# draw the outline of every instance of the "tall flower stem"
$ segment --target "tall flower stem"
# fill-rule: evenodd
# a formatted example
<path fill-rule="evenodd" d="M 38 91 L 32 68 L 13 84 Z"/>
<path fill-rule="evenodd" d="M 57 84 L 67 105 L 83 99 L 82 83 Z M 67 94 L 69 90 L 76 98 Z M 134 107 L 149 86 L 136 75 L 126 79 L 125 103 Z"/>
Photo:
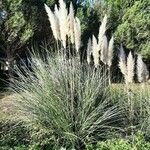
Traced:
<path fill-rule="evenodd" d="M 108 80 L 110 86 L 111 84 L 111 67 L 108 67 Z"/>

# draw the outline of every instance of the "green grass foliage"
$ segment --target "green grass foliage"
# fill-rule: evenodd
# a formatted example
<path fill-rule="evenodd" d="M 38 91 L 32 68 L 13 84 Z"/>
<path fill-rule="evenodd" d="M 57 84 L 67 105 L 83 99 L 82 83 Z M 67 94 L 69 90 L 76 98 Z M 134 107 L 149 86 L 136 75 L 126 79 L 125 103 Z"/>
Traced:
<path fill-rule="evenodd" d="M 105 138 L 107 136 L 107 132 L 112 130 L 110 129 L 116 126 L 113 122 L 117 122 L 120 118 L 120 112 L 118 109 L 117 105 L 111 105 L 111 98 L 107 84 L 106 75 L 104 75 L 103 70 L 99 68 L 96 69 L 91 67 L 86 64 L 80 62 L 79 57 L 65 59 L 61 56 L 49 56 L 44 59 L 42 59 L 32 56 L 31 67 L 33 69 L 29 70 L 25 65 L 22 70 L 18 68 L 16 72 L 18 76 L 17 78 L 13 80 L 12 86 L 11 90 L 16 93 L 17 97 L 14 97 L 15 102 L 15 108 L 20 114 L 21 118 L 26 122 L 29 127 L 35 125 L 44 131 L 48 131 L 51 140 L 56 142 L 54 144 L 69 147 L 75 147 L 80 148 L 87 143 L 96 141 L 101 138 Z"/>

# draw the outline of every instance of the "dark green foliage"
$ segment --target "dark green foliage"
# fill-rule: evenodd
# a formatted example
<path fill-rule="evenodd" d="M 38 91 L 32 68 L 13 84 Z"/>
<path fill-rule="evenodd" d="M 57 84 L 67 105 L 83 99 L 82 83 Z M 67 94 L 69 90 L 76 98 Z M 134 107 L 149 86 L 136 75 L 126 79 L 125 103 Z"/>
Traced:
<path fill-rule="evenodd" d="M 150 2 L 149 0 L 140 0 L 134 2 L 133 6 L 126 8 L 126 12 L 124 12 L 124 13 L 121 20 L 121 24 L 119 24 L 115 33 L 116 40 L 119 42 L 122 42 L 126 47 L 128 49 L 134 50 L 135 54 L 136 52 L 140 53 L 139 52 L 146 58 L 150 58 L 150 50 L 149 52 L 150 46 L 150 42 L 149 44 L 150 38 L 150 29 L 149 31 L 150 23 L 150 14 L 149 10 Z"/>
<path fill-rule="evenodd" d="M 27 20 L 24 13 L 24 9 L 25 5 L 23 1 L 24 0 L 12 0 L 14 1 L 8 0 L 3 0 L 1 6 L 1 10 L 6 12 L 7 15 L 6 15 L 5 19 L 3 19 L 0 25 L 0 61 L 4 63 L 6 66 L 6 62 L 7 60 L 9 70 L 13 66 L 15 62 L 14 62 L 16 55 L 21 54 L 19 53 L 23 50 L 22 49 L 27 43 L 34 33 L 34 21 L 31 17 Z"/>
<path fill-rule="evenodd" d="M 21 47 L 28 41 L 31 36 L 32 38 L 33 32 L 34 24 L 31 19 L 26 20 L 23 10 L 25 6 L 23 2 L 23 0 L 16 0 L 12 1 L 8 0 L 6 0 L 2 2 L 2 10 L 5 10 L 7 14 L 6 20 L 5 18 L 0 26 L 1 34 L 0 33 L 1 50 L 6 51 L 8 51 L 8 53 L 11 53 L 11 51 L 16 52 L 14 51 L 18 49 Z M 11 57 L 13 57 L 12 55 Z"/>
<path fill-rule="evenodd" d="M 150 45 L 149 43 L 150 39 L 150 29 L 149 31 L 150 23 L 150 12 L 149 8 L 150 2 L 149 0 L 126 0 L 128 1 L 120 0 L 106 0 L 107 3 L 106 8 L 107 6 L 110 11 L 109 13 L 110 15 L 110 24 L 111 28 L 115 33 L 115 37 L 116 41 L 118 44 L 121 43 L 125 46 L 125 48 L 129 50 L 133 50 L 136 53 L 141 53 L 145 58 L 149 59 L 150 57 L 149 53 Z"/>

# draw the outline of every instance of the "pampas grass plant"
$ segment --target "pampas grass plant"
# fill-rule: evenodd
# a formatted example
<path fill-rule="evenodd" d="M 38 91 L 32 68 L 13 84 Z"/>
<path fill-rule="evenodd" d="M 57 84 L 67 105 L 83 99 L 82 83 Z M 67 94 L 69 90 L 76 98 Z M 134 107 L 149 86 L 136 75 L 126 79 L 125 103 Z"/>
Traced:
<path fill-rule="evenodd" d="M 107 19 L 107 15 L 105 15 L 102 21 L 101 25 L 99 29 L 99 33 L 98 37 L 99 43 L 100 44 L 102 40 L 102 38 L 104 35 L 106 31 Z"/>
<path fill-rule="evenodd" d="M 63 53 L 67 53 L 67 43 L 70 44 L 67 40 L 67 37 L 70 38 L 71 43 L 74 44 L 77 52 L 78 54 L 81 44 L 81 29 L 80 20 L 76 17 L 74 17 L 74 9 L 72 3 L 70 3 L 69 12 L 68 11 L 66 7 L 66 3 L 62 0 L 59 0 L 59 9 L 56 4 L 55 7 L 55 9 L 54 14 L 49 7 L 45 4 L 45 9 L 48 15 L 50 23 L 51 23 L 51 27 L 53 32 L 53 34 L 56 40 L 60 40 L 63 46 L 65 52 Z M 59 31 L 59 37 L 56 33 L 58 33 L 58 32 L 55 31 Z"/>
<path fill-rule="evenodd" d="M 45 4 L 45 9 L 47 13 L 51 26 L 53 34 L 55 39 L 58 40 L 60 39 L 60 35 L 59 24 L 57 16 L 53 13 L 49 7 Z"/>
<path fill-rule="evenodd" d="M 107 85 L 105 85 L 106 76 L 102 74 L 101 68 L 96 70 L 96 72 L 94 68 L 89 68 L 89 66 L 85 64 L 81 64 L 78 57 L 67 60 L 60 59 L 60 57 L 54 56 L 49 56 L 44 59 L 39 58 L 33 55 L 32 57 L 31 66 L 32 70 L 30 70 L 24 65 L 23 72 L 18 68 L 16 68 L 16 73 L 18 78 L 14 79 L 11 85 L 11 90 L 18 96 L 14 98 L 15 109 L 20 115 L 14 117 L 23 119 L 26 124 L 33 126 L 37 125 L 42 129 L 49 131 L 55 141 L 55 145 L 60 146 L 74 148 L 78 149 L 82 149 L 86 143 L 91 143 L 96 141 L 107 136 L 108 131 L 111 132 L 111 128 L 113 127 L 113 123 L 120 119 L 120 114 L 117 108 L 117 105 L 112 106 L 110 105 L 111 99 Z"/>
<path fill-rule="evenodd" d="M 95 36 L 93 34 L 92 43 L 92 51 L 94 62 L 95 68 L 96 66 L 96 69 L 99 64 L 99 57 L 102 63 L 103 61 L 103 63 L 105 67 L 106 70 L 108 66 L 109 82 L 110 85 L 111 83 L 111 75 L 110 68 L 112 64 L 113 53 L 114 41 L 113 36 L 110 40 L 108 45 L 108 41 L 106 36 L 106 32 L 105 34 L 107 27 L 106 28 L 107 23 L 107 15 L 105 15 L 103 19 L 99 28 L 98 42 Z M 89 63 L 89 49 L 87 49 L 87 57 Z M 88 46 L 86 47 L 89 47 L 89 43 L 88 41 Z"/>
<path fill-rule="evenodd" d="M 114 41 L 114 40 L 113 36 L 112 36 L 109 42 L 108 51 L 107 61 L 108 69 L 109 85 L 111 84 L 111 70 L 113 55 Z"/>
<path fill-rule="evenodd" d="M 60 34 L 62 43 L 64 48 L 66 49 L 67 35 L 69 31 L 69 26 L 68 17 L 68 13 L 65 2 L 63 0 L 59 0 L 59 15 L 60 29 Z"/>
<path fill-rule="evenodd" d="M 89 65 L 91 61 L 92 47 L 92 43 L 91 38 L 89 38 L 87 48 L 87 61 Z"/>
<path fill-rule="evenodd" d="M 107 58 L 107 54 L 108 50 L 107 52 L 108 45 L 107 38 L 105 34 L 106 30 L 107 20 L 107 15 L 105 15 L 103 19 L 99 28 L 98 42 L 100 53 L 101 54 L 100 57 L 101 61 L 105 64 L 106 64 Z"/>
<path fill-rule="evenodd" d="M 59 0 L 59 10 L 56 4 L 55 7 L 54 15 L 48 6 L 46 5 L 45 4 L 45 8 L 49 17 L 49 19 L 52 25 L 51 25 L 55 39 L 60 39 L 62 42 L 63 47 L 66 49 L 67 36 L 71 39 L 71 43 L 74 44 L 75 44 L 75 48 L 78 54 L 81 44 L 81 28 L 80 21 L 76 16 L 74 19 L 74 12 L 72 3 L 70 3 L 69 14 L 70 15 L 68 15 L 65 2 L 63 0 Z M 99 64 L 99 56 L 101 60 L 107 66 L 109 62 L 109 66 L 111 65 L 112 59 L 112 51 L 111 53 L 113 46 L 113 39 L 110 40 L 109 47 L 108 44 L 107 38 L 105 34 L 106 30 L 107 19 L 107 15 L 105 15 L 102 21 L 101 25 L 99 29 L 98 41 L 96 43 L 96 39 L 97 38 L 93 37 L 92 44 L 92 50 L 94 61 L 95 66 L 96 68 Z M 57 27 L 58 30 L 56 31 L 59 31 L 60 35 L 58 36 L 57 37 L 55 31 Z M 101 55 L 99 55 L 99 50 L 101 53 Z M 55 24 L 52 22 L 56 22 Z M 89 63 L 89 59 L 88 57 L 88 61 Z M 87 56 L 89 55 L 88 53 Z"/>
<path fill-rule="evenodd" d="M 119 67 L 121 72 L 124 76 L 125 82 L 127 81 L 127 72 L 126 59 L 126 58 L 125 54 L 122 44 L 120 48 L 119 59 Z"/>
<path fill-rule="evenodd" d="M 109 67 L 110 68 L 112 64 L 113 54 L 114 44 L 114 40 L 113 36 L 112 36 L 109 42 L 108 50 L 107 63 L 107 64 Z"/>
<path fill-rule="evenodd" d="M 92 51 L 94 62 L 95 68 L 97 68 L 99 64 L 99 54 L 98 43 L 96 38 L 93 34 L 92 41 Z"/>
<path fill-rule="evenodd" d="M 55 3 L 54 12 L 54 13 L 58 20 L 59 22 L 59 10 L 57 5 Z"/>
<path fill-rule="evenodd" d="M 133 83 L 134 78 L 134 74 L 135 62 L 131 52 L 130 50 L 128 57 L 127 58 L 127 82 L 129 83 Z"/>
<path fill-rule="evenodd" d="M 81 44 L 81 29 L 80 20 L 76 17 L 74 21 L 75 26 L 74 24 L 74 29 L 75 43 L 75 47 L 76 49 L 78 54 Z"/>
<path fill-rule="evenodd" d="M 135 62 L 131 52 L 129 54 L 127 58 L 127 62 L 126 59 L 126 58 L 124 50 L 122 46 L 123 45 L 121 45 L 119 57 L 119 67 L 121 71 L 124 76 L 125 82 L 126 84 L 131 83 L 133 83 L 134 79 L 134 76 Z"/>
<path fill-rule="evenodd" d="M 141 55 L 138 55 L 137 62 L 137 68 L 136 66 L 137 72 L 136 72 L 138 80 L 141 84 L 141 82 L 146 82 L 147 81 L 149 77 L 149 73 L 146 65 L 143 61 Z"/>
<path fill-rule="evenodd" d="M 100 56 L 102 62 L 106 65 L 107 65 L 107 61 L 108 47 L 108 43 L 106 35 L 102 36 L 102 41 L 100 49 L 101 54 L 101 58 Z"/>
<path fill-rule="evenodd" d="M 69 16 L 69 36 L 72 44 L 74 44 L 75 40 L 74 33 L 74 10 L 72 2 L 70 3 Z"/>

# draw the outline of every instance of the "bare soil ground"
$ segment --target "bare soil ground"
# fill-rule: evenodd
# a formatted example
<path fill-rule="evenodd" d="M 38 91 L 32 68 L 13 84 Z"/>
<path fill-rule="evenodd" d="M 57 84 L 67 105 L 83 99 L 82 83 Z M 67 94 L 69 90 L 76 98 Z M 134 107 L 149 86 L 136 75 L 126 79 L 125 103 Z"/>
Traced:
<path fill-rule="evenodd" d="M 2 115 L 9 114 L 7 115 L 12 114 L 13 110 L 12 106 L 13 108 L 13 103 L 12 96 L 7 93 L 1 93 L 0 96 L 0 117 L 2 117 Z"/>

